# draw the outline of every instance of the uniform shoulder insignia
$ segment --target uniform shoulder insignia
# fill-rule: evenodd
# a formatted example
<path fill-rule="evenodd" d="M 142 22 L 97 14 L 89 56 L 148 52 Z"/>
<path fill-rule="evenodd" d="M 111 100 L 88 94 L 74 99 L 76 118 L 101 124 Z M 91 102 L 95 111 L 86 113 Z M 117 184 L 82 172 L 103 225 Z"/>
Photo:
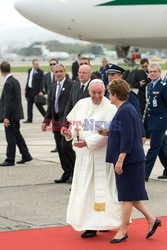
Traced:
<path fill-rule="evenodd" d="M 162 81 L 161 83 L 163 86 L 167 85 L 167 83 Z"/>

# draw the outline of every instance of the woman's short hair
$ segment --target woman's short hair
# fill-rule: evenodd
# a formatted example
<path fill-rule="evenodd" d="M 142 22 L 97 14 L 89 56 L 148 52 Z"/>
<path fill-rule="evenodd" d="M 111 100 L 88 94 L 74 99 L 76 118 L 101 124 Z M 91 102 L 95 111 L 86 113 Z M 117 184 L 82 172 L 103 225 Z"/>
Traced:
<path fill-rule="evenodd" d="M 129 86 L 127 82 L 125 80 L 121 79 L 116 79 L 112 80 L 108 85 L 108 89 L 109 91 L 112 95 L 116 94 L 117 98 L 122 101 L 126 101 L 129 97 Z"/>

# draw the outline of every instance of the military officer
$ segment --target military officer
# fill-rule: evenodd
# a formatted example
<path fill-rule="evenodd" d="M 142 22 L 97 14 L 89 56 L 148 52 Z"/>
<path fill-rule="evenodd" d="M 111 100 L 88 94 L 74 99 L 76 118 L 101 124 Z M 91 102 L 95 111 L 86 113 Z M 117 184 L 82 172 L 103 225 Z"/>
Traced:
<path fill-rule="evenodd" d="M 151 132 L 151 134 L 150 147 L 146 156 L 146 162 L 145 181 L 148 181 L 150 175 L 156 160 L 157 156 L 159 156 L 160 161 L 164 168 L 163 174 L 160 176 L 158 176 L 158 179 L 167 179 L 167 137 L 165 134 L 167 127 L 167 83 L 163 82 L 161 78 L 161 71 L 160 66 L 156 64 L 152 64 L 150 67 L 150 77 L 152 81 L 149 84 L 147 88 L 148 102 L 147 113 L 148 111 L 148 128 Z"/>

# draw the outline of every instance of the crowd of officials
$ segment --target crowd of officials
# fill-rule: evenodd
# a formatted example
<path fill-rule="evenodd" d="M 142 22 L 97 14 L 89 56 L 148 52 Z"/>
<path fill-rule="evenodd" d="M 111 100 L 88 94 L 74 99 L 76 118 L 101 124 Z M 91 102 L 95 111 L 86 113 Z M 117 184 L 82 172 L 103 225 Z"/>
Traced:
<path fill-rule="evenodd" d="M 45 74 L 40 68 L 39 62 L 36 58 L 32 62 L 32 67 L 28 71 L 28 75 L 25 90 L 25 95 L 27 102 L 27 118 L 24 123 L 33 123 L 33 104 L 35 104 L 44 119 L 42 128 L 44 131 L 52 120 L 53 132 L 55 140 L 55 149 L 50 152 L 58 152 L 62 168 L 64 172 L 61 178 L 54 181 L 59 183 L 63 182 L 72 181 L 73 172 L 75 160 L 75 154 L 72 148 L 72 143 L 65 140 L 62 136 L 59 128 L 64 126 L 68 114 L 79 100 L 89 96 L 88 88 L 89 84 L 92 79 L 102 79 L 106 88 L 105 96 L 109 99 L 109 94 L 107 90 L 108 83 L 115 79 L 124 79 L 129 83 L 130 89 L 130 93 L 128 101 L 134 106 L 140 118 L 142 129 L 143 144 L 148 139 L 150 139 L 150 148 L 146 156 L 146 176 L 145 180 L 148 181 L 153 167 L 158 155 L 164 168 L 163 174 L 157 178 L 167 178 L 167 143 L 165 134 L 167 126 L 167 105 L 166 82 L 166 75 L 163 81 L 161 78 L 161 70 L 159 66 L 154 64 L 149 68 L 149 62 L 147 58 L 141 59 L 140 63 L 141 69 L 135 70 L 131 72 L 111 63 L 105 58 L 102 59 L 102 65 L 97 72 L 91 72 L 90 60 L 79 53 L 76 61 L 72 62 L 71 72 L 72 74 L 71 79 L 64 66 L 55 58 L 49 60 L 50 71 Z M 5 83 L 1 98 L 2 104 L 6 98 L 5 94 L 12 99 L 14 94 L 14 99 L 17 104 L 7 102 L 5 107 L 1 107 L 1 119 L 9 119 L 7 125 L 4 120 L 6 137 L 8 143 L 7 152 L 7 159 L 0 165 L 14 165 L 15 161 L 15 145 L 19 145 L 18 146 L 22 155 L 21 163 L 28 161 L 33 157 L 28 153 L 26 144 L 21 137 L 20 131 L 16 135 L 16 140 L 11 138 L 12 131 L 9 132 L 9 127 L 12 128 L 10 120 L 18 122 L 23 116 L 20 93 L 19 91 L 11 91 L 12 87 L 20 89 L 20 83 L 12 76 L 10 66 L 6 61 L 1 64 L 1 73 L 5 78 Z M 20 125 L 16 124 L 14 129 L 19 130 Z M 10 112 L 10 119 L 8 114 L 4 115 L 3 111 Z M 47 103 L 47 108 L 43 105 Z M 14 104 L 14 108 L 9 106 Z M 18 95 L 18 101 L 15 100 Z M 63 156 L 66 151 L 66 157 Z M 7 93 L 8 89 L 11 93 Z M 19 104 L 19 108 L 15 107 Z"/>
<path fill-rule="evenodd" d="M 72 117 L 76 118 L 78 114 L 91 118 L 91 114 L 97 116 L 106 118 L 107 110 L 97 111 L 102 109 L 104 102 L 107 108 L 109 104 L 108 98 L 116 106 L 118 110 L 113 118 L 114 124 L 122 121 L 121 130 L 115 131 L 110 124 L 109 131 L 101 130 L 98 133 L 108 138 L 108 145 L 106 154 L 106 162 L 115 164 L 116 180 L 118 192 L 118 201 L 123 201 L 123 215 L 119 230 L 115 237 L 110 243 L 118 243 L 127 239 L 127 226 L 130 221 L 130 217 L 132 206 L 135 206 L 138 210 L 144 214 L 148 222 L 149 231 L 146 238 L 151 237 L 162 222 L 150 214 L 140 201 L 148 199 L 144 184 L 144 181 L 148 181 L 156 160 L 158 156 L 164 169 L 162 175 L 158 176 L 158 179 L 167 179 L 167 138 L 166 134 L 167 124 L 167 77 L 161 80 L 161 69 L 159 65 L 155 64 L 150 65 L 147 58 L 141 59 L 140 63 L 141 69 L 131 72 L 125 71 L 122 67 L 108 62 L 104 57 L 99 71 L 93 72 L 91 70 L 90 60 L 79 53 L 77 59 L 72 65 L 72 77 L 67 73 L 64 65 L 59 63 L 57 59 L 53 58 L 49 60 L 50 71 L 46 74 L 40 69 L 38 59 L 32 60 L 32 67 L 28 71 L 28 75 L 25 90 L 25 95 L 27 102 L 27 118 L 24 123 L 33 123 L 33 105 L 35 104 L 43 118 L 41 127 L 42 131 L 46 131 L 48 126 L 52 126 L 52 131 L 54 136 L 56 149 L 54 151 L 58 152 L 63 173 L 59 179 L 54 180 L 55 183 L 73 183 L 74 166 L 78 164 L 75 152 L 72 145 L 72 136 L 69 141 L 66 135 L 72 135 L 69 129 L 71 124 L 67 117 Z M 0 66 L 1 74 L 5 79 L 1 97 L 0 108 L 0 118 L 4 125 L 7 144 L 6 159 L 0 165 L 1 167 L 14 166 L 15 162 L 16 146 L 18 146 L 22 158 L 16 164 L 23 164 L 33 160 L 25 141 L 20 131 L 20 120 L 24 118 L 21 97 L 21 92 L 20 83 L 12 76 L 9 62 L 2 62 Z M 96 151 L 100 144 L 92 131 L 93 136 L 90 142 L 85 134 L 85 139 L 77 137 L 78 142 L 74 145 L 80 149 L 84 147 L 95 147 L 93 140 L 96 142 Z M 86 230 L 80 237 L 85 238 L 92 237 L 96 235 L 97 230 L 90 230 Z M 143 145 L 147 139 L 150 139 L 150 147 L 145 157 L 143 149 Z M 105 209 L 105 203 L 101 204 L 97 201 L 95 210 Z M 77 111 L 76 104 L 84 107 L 80 114 L 81 106 Z M 74 186 L 82 185 L 76 179 Z M 131 186 L 125 185 L 130 179 L 131 177 Z M 90 150 L 90 154 L 94 153 L 94 149 Z M 83 104 L 88 102 L 87 107 Z M 94 186 L 96 192 L 98 197 L 98 192 Z M 76 194 L 74 191 L 74 198 Z"/>

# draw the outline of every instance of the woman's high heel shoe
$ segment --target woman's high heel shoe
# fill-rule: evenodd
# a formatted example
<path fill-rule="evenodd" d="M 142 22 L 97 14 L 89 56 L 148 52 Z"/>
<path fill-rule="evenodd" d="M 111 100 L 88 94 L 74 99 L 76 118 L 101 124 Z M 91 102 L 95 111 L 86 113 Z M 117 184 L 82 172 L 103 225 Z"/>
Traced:
<path fill-rule="evenodd" d="M 118 239 L 113 238 L 110 242 L 111 243 L 119 243 L 125 241 L 128 237 L 128 235 L 126 233 L 122 238 Z"/>
<path fill-rule="evenodd" d="M 161 221 L 158 219 L 156 219 L 151 230 L 147 235 L 146 238 L 148 238 L 152 236 L 155 232 L 157 230 L 158 226 L 161 226 Z"/>

